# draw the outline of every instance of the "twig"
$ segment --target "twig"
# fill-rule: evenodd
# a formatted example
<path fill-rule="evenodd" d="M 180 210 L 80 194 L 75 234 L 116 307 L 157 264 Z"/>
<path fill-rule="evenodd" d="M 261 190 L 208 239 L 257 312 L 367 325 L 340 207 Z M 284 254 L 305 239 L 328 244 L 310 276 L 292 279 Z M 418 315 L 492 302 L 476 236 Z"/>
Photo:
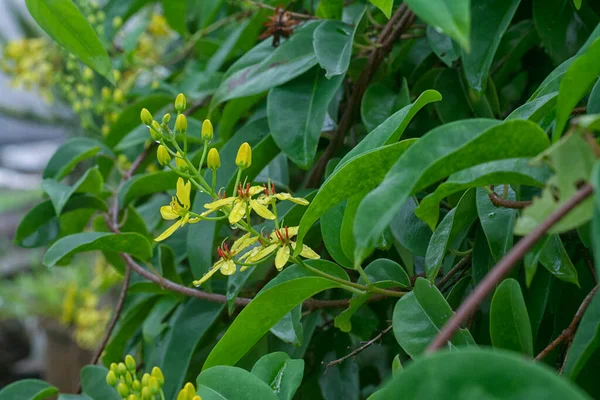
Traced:
<path fill-rule="evenodd" d="M 471 259 L 471 254 L 467 254 L 445 275 L 443 277 L 436 285 L 438 288 L 442 288 L 444 285 L 446 283 L 458 272 L 464 268 L 468 265 Z"/>
<path fill-rule="evenodd" d="M 538 361 L 544 358 L 563 341 L 567 340 L 571 341 L 575 334 L 577 328 L 585 312 L 599 288 L 597 285 L 588 294 L 584 299 L 577 311 L 573 319 L 567 328 L 552 342 L 538 354 L 534 359 Z M 566 362 L 566 356 L 565 359 Z"/>
<path fill-rule="evenodd" d="M 572 110 L 571 115 L 578 115 L 585 114 L 587 111 L 587 107 L 585 106 L 580 106 L 582 107 L 577 107 Z"/>
<path fill-rule="evenodd" d="M 494 192 L 489 195 L 490 200 L 494 206 L 499 207 L 515 209 L 522 209 L 531 205 L 533 203 L 530 201 L 516 201 L 504 199 L 499 196 Z"/>
<path fill-rule="evenodd" d="M 262 8 L 274 11 L 276 10 L 276 7 L 271 6 L 266 4 L 257 2 L 252 0 L 244 0 L 246 3 Z M 312 15 L 311 15 L 299 13 L 289 11 L 285 10 L 289 15 L 297 18 L 308 19 L 321 19 L 317 17 Z"/>
<path fill-rule="evenodd" d="M 443 328 L 426 350 L 428 352 L 433 352 L 439 349 L 447 343 L 452 337 L 455 332 L 459 329 L 462 322 L 468 319 L 472 312 L 474 312 L 482 301 L 491 293 L 496 286 L 511 270 L 517 263 L 553 225 L 559 221 L 574 208 L 583 201 L 593 194 L 593 188 L 590 184 L 586 184 L 573 196 L 551 214 L 529 234 L 521 239 L 511 250 L 485 277 L 475 288 Z"/>
<path fill-rule="evenodd" d="M 367 65 L 362 71 L 357 80 L 344 112 L 332 139 L 324 152 L 314 167 L 306 182 L 306 187 L 317 187 L 323 175 L 328 162 L 342 144 L 356 117 L 363 96 L 373 76 L 384 59 L 391 50 L 394 43 L 400 36 L 415 20 L 415 16 L 403 3 L 384 27 L 377 41 L 377 47 L 371 53 Z"/>
<path fill-rule="evenodd" d="M 350 353 L 336 360 L 330 362 L 326 365 L 326 369 L 327 369 L 341 363 L 347 359 L 351 358 L 355 356 L 363 351 L 378 341 L 386 334 L 392 329 L 393 325 L 391 325 L 385 329 L 372 339 L 365 343 L 365 344 L 354 350 Z"/>

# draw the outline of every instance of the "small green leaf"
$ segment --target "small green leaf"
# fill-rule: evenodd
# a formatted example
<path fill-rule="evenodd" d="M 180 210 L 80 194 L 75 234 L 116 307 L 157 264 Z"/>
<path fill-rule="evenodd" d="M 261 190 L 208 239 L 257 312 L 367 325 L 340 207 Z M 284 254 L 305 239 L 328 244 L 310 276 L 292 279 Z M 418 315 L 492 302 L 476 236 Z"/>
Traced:
<path fill-rule="evenodd" d="M 41 188 L 49 196 L 55 211 L 56 215 L 60 215 L 70 198 L 76 193 L 86 193 L 97 194 L 101 191 L 103 183 L 104 182 L 97 166 L 96 166 L 88 170 L 73 186 L 69 186 L 54 179 L 50 178 L 44 179 L 41 184 Z"/>
<path fill-rule="evenodd" d="M 579 286 L 577 270 L 570 259 L 565 249 L 559 236 L 555 234 L 550 236 L 546 241 L 539 255 L 539 262 L 553 275 L 559 279 Z"/>
<path fill-rule="evenodd" d="M 352 329 L 351 319 L 356 313 L 369 299 L 373 295 L 369 294 L 365 294 L 363 295 L 359 295 L 354 297 L 349 300 L 349 305 L 346 309 L 336 316 L 334 322 L 334 326 L 341 330 L 343 332 L 350 332 Z"/>
<path fill-rule="evenodd" d="M 44 255 L 43 262 L 47 267 L 52 267 L 74 254 L 83 252 L 99 250 L 114 251 L 127 253 L 146 261 L 151 257 L 152 251 L 151 246 L 147 239 L 141 235 L 136 233 L 127 233 L 117 234 L 97 232 L 82 232 L 62 238 L 53 244 Z"/>
<path fill-rule="evenodd" d="M 43 400 L 55 396 L 58 392 L 57 388 L 43 381 L 35 379 L 22 379 L 6 386 L 0 390 L 0 399 L 5 400 Z"/>
<path fill-rule="evenodd" d="M 427 279 L 433 282 L 437 275 L 447 251 L 464 230 L 467 230 L 477 217 L 477 210 L 475 200 L 475 189 L 470 189 L 463 194 L 456 207 L 449 211 L 433 233 L 431 237 L 425 258 L 425 270 Z"/>
<path fill-rule="evenodd" d="M 269 385 L 279 400 L 291 400 L 302 381 L 304 370 L 304 360 L 291 359 L 288 354 L 281 352 L 275 352 L 266 355 L 259 359 L 250 372 L 256 376 L 268 385 Z"/>
<path fill-rule="evenodd" d="M 430 46 L 439 59 L 443 61 L 448 67 L 452 67 L 453 62 L 457 60 L 460 55 L 459 53 L 460 49 L 455 46 L 454 43 L 450 37 L 440 32 L 430 25 L 426 30 L 427 40 Z"/>
<path fill-rule="evenodd" d="M 513 247 L 513 232 L 516 215 L 516 209 L 497 207 L 491 202 L 487 192 L 478 186 L 476 200 L 478 217 L 489 245 L 490 250 L 494 260 L 498 261 Z M 516 193 L 509 187 L 506 200 L 516 201 Z M 504 198 L 504 186 L 496 186 L 494 191 L 500 198 Z"/>
<path fill-rule="evenodd" d="M 202 399 L 211 400 L 253 400 L 257 399 L 266 400 L 278 400 L 278 398 L 272 389 L 258 377 L 243 369 L 230 366 L 216 366 L 209 369 L 204 369 L 196 379 L 197 393 Z"/>
<path fill-rule="evenodd" d="M 184 37 L 187 34 L 186 23 L 187 6 L 186 1 L 176 1 L 162 0 L 162 8 L 164 16 L 168 23 L 170 27 Z"/>
<path fill-rule="evenodd" d="M 587 105 L 587 110 L 586 110 L 588 114 L 600 114 L 600 80 L 598 80 L 594 86 L 590 94 Z"/>
<path fill-rule="evenodd" d="M 373 286 L 384 288 L 400 287 L 405 288 L 410 287 L 410 280 L 404 268 L 395 261 L 384 258 L 380 258 L 370 263 L 364 270 L 365 274 Z M 362 275 L 358 280 L 359 283 L 366 284 Z"/>
<path fill-rule="evenodd" d="M 95 32 L 83 15 L 71 0 L 54 0 L 50 1 L 40 0 L 26 0 L 27 7 L 31 15 L 45 32 L 68 51 L 74 55 L 109 81 L 114 84 L 113 70 L 111 60 Z"/>
<path fill-rule="evenodd" d="M 507 400 L 517 399 L 572 400 L 589 400 L 590 398 L 580 389 L 543 364 L 525 359 L 522 355 L 495 349 L 463 349 L 459 351 L 440 351 L 432 355 L 415 360 L 380 390 L 371 396 L 371 400 L 384 400 L 396 398 L 398 393 L 402 393 L 402 399 L 410 400 L 425 399 L 458 399 L 469 400 L 482 399 Z"/>
<path fill-rule="evenodd" d="M 121 398 L 115 389 L 106 383 L 106 376 L 109 371 L 108 369 L 102 366 L 88 365 L 81 370 L 81 380 L 82 392 L 88 395 L 94 400 L 120 400 Z"/>
<path fill-rule="evenodd" d="M 388 19 L 391 17 L 391 14 L 393 6 L 394 1 L 392 0 L 369 0 L 372 4 L 381 10 Z"/>
<path fill-rule="evenodd" d="M 168 327 L 167 323 L 163 322 L 166 317 L 173 311 L 176 306 L 180 304 L 179 300 L 174 296 L 162 296 L 156 303 L 144 321 L 142 327 L 142 334 L 145 342 L 151 343 Z M 130 289 L 129 293 L 131 293 L 131 285 Z M 147 281 L 142 283 L 148 283 Z"/>
<path fill-rule="evenodd" d="M 491 302 L 490 315 L 490 334 L 493 346 L 519 352 L 529 356 L 533 356 L 533 344 L 531 327 L 524 298 L 519 283 L 515 280 L 510 278 L 504 280 L 498 287 L 495 292 Z"/>

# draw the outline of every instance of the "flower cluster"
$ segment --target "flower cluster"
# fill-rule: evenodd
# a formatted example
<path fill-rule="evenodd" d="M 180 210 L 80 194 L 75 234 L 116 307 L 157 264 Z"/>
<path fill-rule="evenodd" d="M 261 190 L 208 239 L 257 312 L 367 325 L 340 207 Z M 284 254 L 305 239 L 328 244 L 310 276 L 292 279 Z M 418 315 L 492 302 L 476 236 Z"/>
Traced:
<path fill-rule="evenodd" d="M 146 373 L 142 374 L 141 381 L 137 376 L 137 365 L 134 359 L 131 355 L 127 355 L 124 362 L 116 363 L 112 363 L 106 377 L 107 384 L 115 388 L 118 394 L 125 400 L 164 400 L 164 394 L 162 390 L 165 382 L 164 376 L 160 368 L 153 367 L 150 374 Z M 187 383 L 178 395 L 177 400 L 201 400 L 200 396 L 196 395 L 196 391 L 192 383 Z"/>
<path fill-rule="evenodd" d="M 159 164 L 170 169 L 179 175 L 176 187 L 176 193 L 169 204 L 159 208 L 163 219 L 175 222 L 154 240 L 162 241 L 168 238 L 181 227 L 205 220 L 227 220 L 231 226 L 246 232 L 230 246 L 225 241 L 216 249 L 219 258 L 210 270 L 200 279 L 193 282 L 194 286 L 200 286 L 218 271 L 225 275 L 232 275 L 238 270 L 239 265 L 241 271 L 265 261 L 275 253 L 275 267 L 280 270 L 290 261 L 299 262 L 293 255 L 297 244 L 292 240 L 298 231 L 298 227 L 282 225 L 278 219 L 277 206 L 278 201 L 288 201 L 304 206 L 310 204 L 306 199 L 295 197 L 288 193 L 277 192 L 275 185 L 270 182 L 264 185 L 253 185 L 246 179 L 242 181 L 242 173 L 252 165 L 252 149 L 248 143 L 244 143 L 239 147 L 235 161 L 237 168 L 237 176 L 231 195 L 227 195 L 227 189 L 223 188 L 216 191 L 216 172 L 221 166 L 219 151 L 215 147 L 209 148 L 213 137 L 213 126 L 209 120 L 203 121 L 201 136 L 203 143 L 202 155 L 197 168 L 189 159 L 187 138 L 188 122 L 184 112 L 186 108 L 186 97 L 179 93 L 174 104 L 177 114 L 173 128 L 170 126 L 171 114 L 165 114 L 159 124 L 147 109 L 142 109 L 140 116 L 141 120 L 149 129 L 151 137 L 158 144 L 156 156 Z M 196 212 L 191 209 L 191 195 L 192 187 L 211 196 L 214 201 L 204 204 L 204 210 Z M 254 214 L 266 220 L 273 221 L 275 229 L 271 234 L 265 230 L 258 232 L 253 226 L 252 218 Z M 319 255 L 304 244 L 299 254 L 303 258 L 318 259 Z M 212 170 L 212 185 L 206 181 L 202 172 L 205 162 L 208 169 Z"/>

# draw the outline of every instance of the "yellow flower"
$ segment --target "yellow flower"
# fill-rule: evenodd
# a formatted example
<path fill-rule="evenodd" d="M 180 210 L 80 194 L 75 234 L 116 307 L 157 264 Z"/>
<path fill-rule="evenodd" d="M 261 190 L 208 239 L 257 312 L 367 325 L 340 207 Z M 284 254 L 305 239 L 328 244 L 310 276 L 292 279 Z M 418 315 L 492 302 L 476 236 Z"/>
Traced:
<path fill-rule="evenodd" d="M 258 262 L 268 257 L 277 250 L 277 253 L 275 259 L 275 266 L 280 272 L 288 261 L 290 256 L 290 249 L 296 249 L 296 243 L 290 240 L 298 233 L 298 226 L 294 227 L 286 227 L 275 230 L 270 236 L 271 242 L 266 246 L 258 247 L 241 256 L 239 260 L 249 264 Z M 314 259 L 318 259 L 321 257 L 309 247 L 305 245 L 303 245 L 300 255 L 305 258 Z M 243 271 L 245 268 L 241 267 Z"/>
<path fill-rule="evenodd" d="M 266 207 L 255 199 L 252 199 L 253 196 L 263 191 L 263 186 L 252 186 L 248 183 L 245 188 L 241 183 L 237 189 L 237 196 L 232 196 L 217 200 L 211 203 L 206 204 L 203 206 L 209 210 L 205 212 L 201 215 L 206 215 L 219 210 L 227 206 L 233 206 L 228 218 L 231 224 L 235 224 L 241 220 L 246 213 L 247 206 L 263 218 L 271 220 L 275 219 L 275 215 Z"/>
<path fill-rule="evenodd" d="M 258 241 L 258 237 L 252 236 L 249 232 L 244 235 L 237 240 L 236 240 L 230 250 L 226 243 L 222 244 L 217 250 L 217 252 L 220 257 L 218 261 L 213 266 L 200 280 L 193 281 L 193 286 L 200 286 L 212 276 L 216 271 L 220 270 L 223 275 L 233 275 L 236 271 L 236 264 L 234 258 L 236 256 L 241 252 L 254 244 Z"/>
<path fill-rule="evenodd" d="M 263 204 L 268 204 L 274 199 L 282 201 L 290 201 L 297 204 L 305 206 L 309 204 L 309 201 L 305 199 L 293 197 L 291 194 L 283 192 L 279 193 L 276 192 L 275 186 L 272 182 L 270 187 L 267 185 L 264 186 L 264 195 L 260 196 L 258 200 Z"/>
<path fill-rule="evenodd" d="M 154 240 L 158 242 L 164 240 L 169 237 L 178 229 L 188 223 L 192 224 L 197 222 L 201 219 L 197 218 L 190 218 L 189 210 L 191 205 L 190 199 L 191 187 L 191 182 L 184 183 L 184 179 L 178 178 L 177 185 L 176 196 L 172 197 L 172 201 L 169 205 L 160 207 L 160 212 L 163 219 L 168 220 L 178 219 L 178 220 Z"/>

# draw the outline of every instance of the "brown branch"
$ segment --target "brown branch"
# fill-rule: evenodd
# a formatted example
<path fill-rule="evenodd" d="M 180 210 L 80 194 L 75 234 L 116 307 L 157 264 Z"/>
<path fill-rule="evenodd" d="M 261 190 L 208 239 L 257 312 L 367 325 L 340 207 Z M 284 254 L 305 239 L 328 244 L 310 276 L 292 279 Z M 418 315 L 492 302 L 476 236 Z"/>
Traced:
<path fill-rule="evenodd" d="M 593 188 L 590 184 L 586 184 L 573 196 L 551 214 L 529 234 L 521 239 L 511 250 L 485 277 L 475 288 L 446 324 L 426 350 L 428 352 L 433 352 L 439 349 L 449 341 L 460 326 L 477 308 L 482 301 L 486 298 L 517 263 L 535 244 L 547 231 L 584 200 L 591 196 L 593 192 Z"/>
<path fill-rule="evenodd" d="M 469 254 L 465 256 L 445 275 L 444 275 L 442 279 L 436 284 L 437 288 L 442 288 L 444 285 L 446 283 L 458 272 L 467 267 L 471 259 L 471 254 Z"/>
<path fill-rule="evenodd" d="M 243 0 L 247 3 L 256 6 L 260 8 L 266 9 L 274 11 L 276 10 L 276 7 L 271 6 L 266 4 L 257 2 L 252 0 Z M 321 19 L 312 15 L 311 15 L 299 13 L 289 11 L 285 10 L 290 16 L 298 18 L 307 19 Z"/>
<path fill-rule="evenodd" d="M 401 35 L 415 20 L 415 15 L 403 3 L 384 27 L 376 43 L 376 47 L 371 53 L 367 65 L 362 71 L 357 80 L 344 112 L 331 141 L 322 155 L 315 165 L 306 182 L 306 187 L 317 187 L 323 175 L 328 162 L 343 143 L 345 137 L 350 130 L 356 118 L 362 98 L 372 78 L 384 59 L 390 52 L 394 43 Z"/>
<path fill-rule="evenodd" d="M 494 206 L 499 207 L 515 209 L 522 209 L 531 205 L 533 203 L 530 201 L 516 201 L 504 199 L 499 196 L 495 193 L 489 194 L 490 200 Z"/>
<path fill-rule="evenodd" d="M 580 106 L 582 107 L 577 107 L 572 110 L 571 115 L 578 115 L 585 114 L 587 111 L 587 107 L 585 106 Z"/>
<path fill-rule="evenodd" d="M 584 299 L 577 311 L 573 319 L 567 328 L 552 342 L 537 355 L 534 359 L 539 361 L 546 357 L 549 353 L 565 340 L 572 341 L 575 334 L 577 328 L 585 312 L 592 300 L 599 287 L 596 285 Z"/>
<path fill-rule="evenodd" d="M 372 339 L 365 343 L 365 344 L 354 350 L 350 353 L 336 360 L 330 362 L 326 365 L 326 369 L 327 369 L 341 363 L 346 360 L 355 356 L 363 351 L 378 341 L 386 334 L 392 329 L 393 325 L 391 325 L 385 329 Z"/>

